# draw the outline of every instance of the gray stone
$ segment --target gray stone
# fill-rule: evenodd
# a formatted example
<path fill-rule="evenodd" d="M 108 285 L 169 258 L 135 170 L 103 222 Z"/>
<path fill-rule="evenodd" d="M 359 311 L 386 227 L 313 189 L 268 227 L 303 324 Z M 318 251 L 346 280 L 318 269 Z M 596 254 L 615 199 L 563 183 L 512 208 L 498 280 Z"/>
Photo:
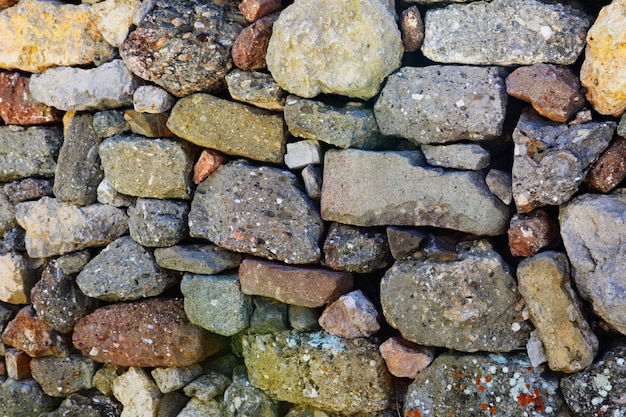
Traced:
<path fill-rule="evenodd" d="M 251 384 L 244 372 L 243 374 L 235 375 L 233 379 L 233 383 L 228 387 L 224 393 L 224 411 L 225 417 L 245 417 L 249 416 L 262 417 L 278 417 L 278 403 L 260 389 Z"/>
<path fill-rule="evenodd" d="M 62 273 L 67 275 L 71 275 L 79 273 L 92 257 L 92 256 L 88 250 L 84 250 L 67 254 L 60 257 L 56 259 L 57 266 L 61 269 Z"/>
<path fill-rule="evenodd" d="M 3 381 L 0 385 L 0 415 L 14 417 L 32 417 L 41 413 L 51 411 L 57 408 L 60 401 L 45 394 L 37 382 L 31 378 L 20 381 L 16 381 L 10 378 Z"/>
<path fill-rule="evenodd" d="M 341 224 L 336 222 L 331 225 L 326 237 L 323 247 L 324 257 L 324 264 L 333 269 L 361 273 L 368 273 L 386 267 L 388 264 L 390 252 L 386 235 L 384 231 L 368 229 Z"/>
<path fill-rule="evenodd" d="M 179 414 L 185 407 L 189 400 L 186 396 L 176 391 L 164 394 L 159 405 L 159 409 L 157 417 L 177 417 Z"/>
<path fill-rule="evenodd" d="M 475 171 L 456 171 L 424 167 L 423 155 L 418 151 L 386 152 L 373 152 L 357 150 L 331 151 L 325 154 L 324 177 L 321 201 L 321 211 L 323 219 L 357 226 L 402 225 L 442 227 L 480 235 L 500 235 L 508 229 L 509 209 L 495 196 L 488 189 L 481 174 Z"/>
<path fill-rule="evenodd" d="M 205 374 L 209 374 L 212 372 L 219 373 L 226 376 L 232 376 L 234 369 L 243 365 L 243 361 L 240 357 L 236 356 L 232 353 L 226 352 L 224 355 L 212 358 L 210 358 L 202 363 Z"/>
<path fill-rule="evenodd" d="M 450 415 L 467 417 L 482 415 L 495 415 L 507 417 L 552 415 L 563 417 L 569 417 L 570 413 L 558 390 L 558 376 L 547 372 L 543 366 L 533 369 L 526 355 L 518 353 L 509 355 L 495 354 L 478 354 L 466 355 L 450 352 L 440 356 L 428 367 L 419 373 L 414 381 L 409 386 L 405 397 L 404 412 L 406 416 L 418 416 L 422 415 L 445 416 Z"/>
<path fill-rule="evenodd" d="M 239 101 L 253 105 L 264 109 L 280 111 L 284 108 L 286 92 L 274 81 L 270 74 L 253 71 L 246 71 L 239 69 L 235 69 L 226 75 L 226 81 L 229 93 L 233 99 Z"/>
<path fill-rule="evenodd" d="M 185 239 L 187 235 L 187 215 L 189 211 L 189 202 L 179 201 L 151 199 L 138 198 L 133 205 L 128 208 L 130 236 L 138 243 L 147 247 L 165 247 L 174 245 Z"/>
<path fill-rule="evenodd" d="M 478 144 L 461 144 L 439 145 L 429 145 L 425 144 L 420 147 L 429 165 L 462 170 L 480 170 L 485 168 L 489 165 L 491 158 L 490 153 Z"/>
<path fill-rule="evenodd" d="M 313 202 L 301 191 L 296 177 L 289 171 L 266 166 L 256 167 L 244 161 L 234 161 L 222 166 L 199 185 L 196 190 L 189 215 L 190 236 L 194 237 L 205 238 L 224 248 L 290 263 L 311 263 L 320 260 L 320 251 L 318 245 L 323 229 L 323 223 Z"/>
<path fill-rule="evenodd" d="M 280 332 L 289 329 L 288 310 L 288 305 L 272 298 L 258 296 L 253 298 L 254 306 L 254 310 L 250 320 L 250 324 L 249 333 L 264 334 Z"/>
<path fill-rule="evenodd" d="M 128 195 L 140 197 L 161 199 L 167 198 L 190 199 L 191 177 L 194 158 L 192 151 L 184 142 L 172 139 L 150 139 L 134 135 L 111 137 L 102 142 L 99 149 L 106 180 L 117 192 Z"/>
<path fill-rule="evenodd" d="M 287 98 L 284 110 L 285 121 L 291 134 L 297 137 L 321 141 L 345 149 L 349 148 L 372 149 L 381 147 L 384 143 L 379 130 L 373 110 L 358 103 L 349 103 L 342 107 L 334 106 L 320 101 L 305 99 L 292 95 Z"/>
<path fill-rule="evenodd" d="M 502 134 L 506 111 L 507 97 L 502 70 L 496 67 L 453 66 L 433 65 L 419 68 L 413 67 L 404 67 L 389 77 L 374 107 L 376 118 L 382 134 L 403 137 L 417 144 L 426 143 L 444 143 L 462 140 L 482 141 L 497 138 Z"/>
<path fill-rule="evenodd" d="M 98 136 L 102 138 L 106 138 L 121 134 L 129 131 L 130 127 L 124 118 L 123 112 L 116 110 L 106 110 L 104 111 L 96 112 L 93 117 L 93 126 Z"/>
<path fill-rule="evenodd" d="M 512 186 L 512 175 L 507 172 L 495 169 L 490 169 L 485 178 L 485 182 L 490 191 L 500 199 L 504 204 L 509 205 L 513 201 Z"/>
<path fill-rule="evenodd" d="M 530 323 L 526 322 L 523 316 L 524 301 L 519 292 L 510 268 L 485 240 L 458 244 L 458 258 L 445 262 L 434 259 L 418 259 L 410 257 L 395 263 L 386 273 L 381 282 L 381 302 L 384 315 L 390 325 L 399 330 L 404 338 L 421 345 L 445 347 L 466 352 L 486 351 L 491 352 L 506 352 L 525 347 L 531 328 Z"/>
<path fill-rule="evenodd" d="M 9 230 L 17 225 L 17 222 L 15 218 L 15 209 L 14 205 L 10 200 L 4 188 L 0 188 L 0 236 L 4 236 L 7 230 Z"/>
<path fill-rule="evenodd" d="M 513 196 L 518 212 L 524 213 L 545 205 L 560 205 L 568 201 L 578 189 L 591 165 L 609 145 L 615 129 L 615 122 L 593 122 L 570 125 L 549 121 L 533 111 L 525 111 L 521 116 L 513 133 L 513 138 L 515 145 L 512 172 L 512 184 Z"/>
<path fill-rule="evenodd" d="M 425 18 L 425 39 L 421 49 L 424 55 L 435 62 L 483 65 L 528 65 L 537 63 L 574 64 L 585 44 L 585 35 L 592 21 L 584 12 L 569 5 L 538 0 L 496 0 L 492 2 L 482 1 L 431 9 L 427 11 Z"/>
<path fill-rule="evenodd" d="M 35 268 L 29 265 L 29 258 L 17 252 L 8 252 L 6 253 L 0 253 L 0 301 L 6 302 L 12 304 L 26 304 L 30 302 L 30 293 L 33 286 L 38 279 Z"/>
<path fill-rule="evenodd" d="M 390 252 L 393 258 L 397 260 L 401 259 L 418 251 L 421 243 L 426 237 L 427 235 L 417 230 L 392 226 L 388 226 L 386 230 Z"/>
<path fill-rule="evenodd" d="M 203 275 L 185 274 L 180 284 L 181 290 L 184 296 L 184 302 L 185 312 L 190 322 L 210 331 L 225 336 L 231 336 L 243 330 L 249 326 L 253 308 L 251 297 L 242 293 L 240 287 L 238 274 L 224 275 Z"/>
<path fill-rule="evenodd" d="M 137 88 L 133 94 L 133 107 L 135 111 L 140 112 L 154 114 L 163 113 L 169 111 L 175 104 L 176 99 L 163 89 L 155 86 L 150 85 L 148 86 L 141 86 Z"/>
<path fill-rule="evenodd" d="M 26 246 L 30 257 L 39 258 L 62 254 L 92 247 L 104 246 L 123 234 L 128 230 L 128 218 L 123 211 L 114 207 L 98 204 L 82 207 L 78 207 L 71 204 L 61 202 L 56 199 L 45 197 L 37 201 L 20 203 L 16 207 L 16 218 L 18 222 L 26 231 Z"/>
<path fill-rule="evenodd" d="M 237 268 L 240 264 L 242 259 L 242 255 L 227 250 L 214 245 L 206 244 L 208 245 L 179 245 L 155 249 L 154 254 L 157 264 L 163 268 L 196 274 L 207 275 L 213 275 L 229 269 Z"/>
<path fill-rule="evenodd" d="M 222 404 L 215 400 L 203 401 L 196 398 L 192 398 L 192 399 L 188 401 L 184 408 L 175 417 L 224 417 Z"/>
<path fill-rule="evenodd" d="M 294 170 L 303 168 L 309 165 L 320 164 L 322 157 L 322 151 L 319 142 L 314 140 L 304 140 L 286 144 L 287 152 L 284 157 L 284 161 L 288 168 Z"/>
<path fill-rule="evenodd" d="M 95 393 L 90 391 L 83 391 L 85 392 L 74 393 L 65 399 L 57 410 L 52 412 L 40 414 L 39 417 L 120 417 L 122 410 L 120 404 L 110 398 L 99 393 Z"/>
<path fill-rule="evenodd" d="M 532 365 L 535 368 L 544 363 L 548 361 L 547 360 L 543 343 L 539 337 L 537 330 L 533 330 L 531 333 L 526 345 L 527 354 Z"/>
<path fill-rule="evenodd" d="M 64 139 L 63 144 L 59 152 L 55 174 L 53 191 L 56 198 L 62 201 L 83 206 L 97 202 L 97 194 L 96 190 L 104 175 L 100 162 L 98 147 L 102 139 L 98 136 L 93 126 L 93 116 L 89 114 L 77 114 L 73 112 L 67 112 L 63 119 L 64 125 Z"/>
<path fill-rule="evenodd" d="M 99 203 L 104 204 L 110 205 L 116 207 L 127 207 L 133 204 L 136 198 L 119 193 L 110 185 L 106 179 L 103 179 L 100 183 L 97 188 L 97 199 Z"/>
<path fill-rule="evenodd" d="M 208 372 L 185 386 L 183 390 L 186 396 L 197 398 L 199 400 L 207 402 L 218 396 L 223 394 L 226 389 L 232 383 L 231 379 L 219 373 L 213 372 Z"/>
<path fill-rule="evenodd" d="M 321 93 L 329 93 L 364 99 L 368 99 L 377 94 L 384 78 L 400 66 L 403 49 L 400 32 L 392 14 L 384 2 L 377 0 L 361 0 L 357 3 L 338 3 L 331 0 L 315 1 L 308 0 L 295 3 L 283 10 L 274 25 L 266 56 L 267 67 L 278 84 L 292 93 L 302 97 L 311 98 Z"/>
<path fill-rule="evenodd" d="M 616 131 L 617 135 L 621 136 L 622 137 L 626 137 L 626 113 L 624 113 L 621 117 Z"/>
<path fill-rule="evenodd" d="M 313 165 L 309 165 L 301 171 L 302 180 L 303 180 L 306 192 L 309 197 L 314 200 L 318 200 L 321 198 L 322 180 L 322 174 L 320 169 Z"/>
<path fill-rule="evenodd" d="M 53 187 L 54 179 L 46 179 L 26 178 L 19 181 L 15 181 L 4 186 L 4 191 L 12 203 L 17 203 L 29 200 L 32 200 L 40 198 L 44 196 L 51 196 L 53 192 Z"/>
<path fill-rule="evenodd" d="M 295 330 L 306 332 L 311 332 L 320 330 L 321 328 L 318 322 L 320 315 L 318 309 L 295 305 L 289 305 L 288 308 L 289 325 Z"/>
<path fill-rule="evenodd" d="M 62 132 L 57 127 L 42 127 L 38 126 L 27 128 L 16 126 L 0 126 L 0 183 L 29 177 L 50 178 L 54 176 L 56 165 L 56 159 L 63 140 Z"/>
<path fill-rule="evenodd" d="M 175 391 L 184 387 L 202 374 L 202 366 L 198 364 L 193 364 L 185 367 L 159 367 L 152 370 L 151 374 L 160 391 L 165 394 Z"/>
<path fill-rule="evenodd" d="M 33 377 L 39 384 L 45 393 L 53 397 L 65 397 L 76 392 L 92 388 L 92 382 L 96 369 L 96 363 L 92 360 L 80 354 L 73 354 L 65 358 L 61 358 L 49 356 L 33 358 L 30 364 Z"/>
<path fill-rule="evenodd" d="M 2 243 L 4 248 L 8 252 L 26 252 L 25 237 L 26 232 L 21 226 L 17 226 L 12 228 L 5 231 Z"/>
<path fill-rule="evenodd" d="M 83 293 L 90 297 L 108 301 L 126 301 L 155 296 L 160 294 L 176 282 L 176 278 L 160 268 L 156 263 L 152 255 L 128 236 L 123 236 L 111 243 L 87 264 L 76 278 L 76 282 Z"/>
<path fill-rule="evenodd" d="M 132 94 L 139 84 L 138 80 L 125 65 L 123 61 L 117 59 L 91 69 L 85 69 L 70 67 L 61 67 L 48 69 L 44 73 L 31 76 L 29 87 L 32 95 L 37 101 L 64 111 L 75 110 L 79 111 L 88 110 L 103 110 L 127 106 L 132 104 Z"/>

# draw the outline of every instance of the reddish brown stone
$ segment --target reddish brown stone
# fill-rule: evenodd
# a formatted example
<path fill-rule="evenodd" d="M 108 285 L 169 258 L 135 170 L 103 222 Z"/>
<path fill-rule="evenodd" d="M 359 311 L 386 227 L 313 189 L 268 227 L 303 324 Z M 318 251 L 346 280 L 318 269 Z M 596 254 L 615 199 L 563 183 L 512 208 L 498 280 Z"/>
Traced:
<path fill-rule="evenodd" d="M 142 301 L 129 303 L 119 303 L 100 308 L 80 320 L 75 327 L 73 337 L 74 346 L 95 361 L 122 366 L 153 367 L 181 367 L 197 363 L 222 349 L 226 344 L 227 339 L 208 332 L 201 328 L 190 323 L 185 314 L 182 298 L 153 298 Z"/>
<path fill-rule="evenodd" d="M 3 9 L 7 8 L 17 3 L 20 0 L 0 0 L 0 10 Z"/>
<path fill-rule="evenodd" d="M 70 352 L 70 344 L 68 339 L 59 333 L 53 330 L 47 323 L 37 316 L 35 311 L 31 304 L 20 310 L 14 319 L 8 323 L 2 335 L 2 341 L 7 345 L 14 347 L 27 353 L 30 357 L 49 356 L 67 357 Z"/>
<path fill-rule="evenodd" d="M 543 210 L 539 209 L 532 212 L 524 214 L 516 214 L 512 217 L 508 233 L 508 238 L 511 255 L 516 256 L 531 257 L 543 249 L 555 247 L 558 243 L 559 239 L 558 227 L 555 221 Z"/>
<path fill-rule="evenodd" d="M 353 287 L 353 276 L 349 273 L 320 268 L 290 266 L 274 262 L 252 259 L 245 259 L 240 266 L 239 274 L 241 289 L 243 293 L 251 295 L 259 295 L 273 298 L 285 303 L 313 308 L 322 306 L 335 300 L 341 295 L 350 291 Z"/>
<path fill-rule="evenodd" d="M 2 72 L 0 75 L 0 116 L 6 124 L 13 125 L 25 125 L 42 124 L 58 122 L 62 119 L 63 113 L 56 109 L 36 101 L 31 95 L 28 87 L 30 79 L 18 73 L 8 72 Z M 0 8 L 2 8 L 1 4 L 3 0 L 0 0 Z"/>
<path fill-rule="evenodd" d="M 239 6 L 239 9 L 248 22 L 253 22 L 263 17 L 278 11 L 282 10 L 282 4 L 281 0 L 242 0 Z"/>
<path fill-rule="evenodd" d="M 410 342 L 400 337 L 391 337 L 379 346 L 379 350 L 386 363 L 388 369 L 391 374 L 397 377 L 414 379 L 420 371 L 426 368 L 435 359 L 435 349 L 418 345 Z"/>
<path fill-rule="evenodd" d="M 412 52 L 418 50 L 421 46 L 424 40 L 424 25 L 419 10 L 416 6 L 411 6 L 403 11 L 400 18 L 400 27 L 403 44 L 406 52 Z"/>
<path fill-rule="evenodd" d="M 124 119 L 129 125 L 133 133 L 153 138 L 165 138 L 174 136 L 167 126 L 168 114 L 162 113 L 152 114 L 154 113 L 144 113 L 131 110 L 126 110 L 124 113 Z"/>
<path fill-rule="evenodd" d="M 507 93 L 524 101 L 529 102 L 538 113 L 554 121 L 565 122 L 584 106 L 585 102 L 584 95 L 580 93 L 581 86 L 578 78 L 567 68 L 549 64 L 537 64 L 518 68 L 506 78 L 506 85 Z"/>
<path fill-rule="evenodd" d="M 6 372 L 7 372 L 9 378 L 16 380 L 23 380 L 31 377 L 31 369 L 30 367 L 31 357 L 23 351 L 15 349 L 7 349 L 5 355 Z"/>
<path fill-rule="evenodd" d="M 329 334 L 349 339 L 364 337 L 368 337 L 377 332 L 380 328 L 378 312 L 373 304 L 365 295 L 361 290 L 355 290 L 340 297 L 326 308 L 319 319 L 320 326 Z"/>
<path fill-rule="evenodd" d="M 199 184 L 218 168 L 222 165 L 227 162 L 228 158 L 221 152 L 214 150 L 207 149 L 203 150 L 198 160 L 194 166 L 194 170 L 193 181 L 195 184 Z"/>
<path fill-rule="evenodd" d="M 232 49 L 232 56 L 234 64 L 238 67 L 244 70 L 256 70 L 266 68 L 266 60 L 265 60 L 267 49 L 272 32 L 273 25 L 279 14 L 274 14 L 259 19 L 249 26 L 243 29 L 234 42 Z"/>
<path fill-rule="evenodd" d="M 626 176 L 626 139 L 621 137 L 617 137 L 593 165 L 587 174 L 584 183 L 590 190 L 606 193 L 610 191 L 618 185 Z"/>

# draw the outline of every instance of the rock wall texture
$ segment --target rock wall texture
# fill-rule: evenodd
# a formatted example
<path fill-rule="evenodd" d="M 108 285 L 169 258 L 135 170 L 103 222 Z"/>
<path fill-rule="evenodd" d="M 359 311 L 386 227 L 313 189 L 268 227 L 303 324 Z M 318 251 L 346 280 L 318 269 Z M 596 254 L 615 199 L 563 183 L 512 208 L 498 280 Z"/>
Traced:
<path fill-rule="evenodd" d="M 323 417 L 626 416 L 626 0 L 290 0 L 47 0 L 0 0 L 0 417 Z"/>

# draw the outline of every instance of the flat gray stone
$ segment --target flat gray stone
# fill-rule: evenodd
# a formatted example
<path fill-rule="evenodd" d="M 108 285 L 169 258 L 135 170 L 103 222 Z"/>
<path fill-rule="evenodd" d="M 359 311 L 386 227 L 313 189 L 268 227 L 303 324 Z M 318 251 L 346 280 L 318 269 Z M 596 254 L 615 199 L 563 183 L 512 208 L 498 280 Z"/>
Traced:
<path fill-rule="evenodd" d="M 326 152 L 325 158 L 321 204 L 321 212 L 324 220 L 360 226 L 404 225 L 441 227 L 481 235 L 500 235 L 508 229 L 509 210 L 498 198 L 489 191 L 481 174 L 475 171 L 456 171 L 425 167 L 422 154 L 418 151 L 390 152 L 374 152 L 358 150 L 331 151 Z"/>
<path fill-rule="evenodd" d="M 157 367 L 150 372 L 160 391 L 165 394 L 181 389 L 198 377 L 203 373 L 201 364 L 193 364 L 185 367 Z"/>
<path fill-rule="evenodd" d="M 480 170 L 485 168 L 489 165 L 491 158 L 490 153 L 478 144 L 461 144 L 439 145 L 428 145 L 424 144 L 420 148 L 424 154 L 426 160 L 429 165 L 462 170 Z"/>
<path fill-rule="evenodd" d="M 75 392 L 92 388 L 92 381 L 97 368 L 96 362 L 80 354 L 73 354 L 65 358 L 49 356 L 33 358 L 30 364 L 33 377 L 39 384 L 45 393 L 54 397 L 65 397 Z"/>
<path fill-rule="evenodd" d="M 419 68 L 413 67 L 404 67 L 388 78 L 387 82 L 375 104 L 374 111 L 382 134 L 403 137 L 417 144 L 426 143 L 444 143 L 463 140 L 483 141 L 501 136 L 506 112 L 507 96 L 502 70 L 496 67 L 453 66 L 433 65 Z"/>
<path fill-rule="evenodd" d="M 63 135 L 60 129 L 53 127 L 42 127 L 38 126 L 27 128 L 16 126 L 0 126 L 0 182 L 7 182 L 29 177 L 50 178 L 55 174 L 57 156 L 63 141 Z"/>
<path fill-rule="evenodd" d="M 193 398 L 187 402 L 182 410 L 175 417 L 223 417 L 223 407 L 221 403 L 215 400 L 203 401 L 196 398 Z"/>
<path fill-rule="evenodd" d="M 509 205 L 513 201 L 512 186 L 512 175 L 508 172 L 496 169 L 490 169 L 485 178 L 486 184 L 490 191 L 500 199 L 504 204 Z"/>
<path fill-rule="evenodd" d="M 575 63 L 585 44 L 585 35 L 593 19 L 582 11 L 569 5 L 538 0 L 495 0 L 491 2 L 481 1 L 429 9 L 425 17 L 425 39 L 421 49 L 426 57 L 436 62 L 481 65 L 528 65 L 538 63 L 550 63 L 568 65 Z"/>
<path fill-rule="evenodd" d="M 88 263 L 92 256 L 88 250 L 83 250 L 81 251 L 73 252 L 59 257 L 56 259 L 56 263 L 64 274 L 71 275 L 76 274 L 82 270 L 84 266 Z"/>
<path fill-rule="evenodd" d="M 164 248 L 159 248 L 155 249 L 154 254 L 157 264 L 163 268 L 172 270 L 204 275 L 213 275 L 229 269 L 237 268 L 240 264 L 242 260 L 242 255 L 219 247 L 214 245 L 206 244 L 208 245 L 177 245 Z"/>
<path fill-rule="evenodd" d="M 51 411 L 56 409 L 60 400 L 49 396 L 43 392 L 40 386 L 35 380 L 31 378 L 19 381 L 8 378 L 0 384 L 0 412 L 3 416 L 20 417 L 31 417 L 40 413 Z"/>
<path fill-rule="evenodd" d="M 318 309 L 295 305 L 289 305 L 288 308 L 289 325 L 295 330 L 306 332 L 312 332 L 320 330 L 320 326 L 318 322 L 320 315 L 319 309 Z"/>
<path fill-rule="evenodd" d="M 239 69 L 235 69 L 226 75 L 226 81 L 229 93 L 234 100 L 244 102 L 268 110 L 283 110 L 285 102 L 285 97 L 287 93 L 275 82 L 271 75 L 262 72 L 250 71 L 246 71 Z"/>
<path fill-rule="evenodd" d="M 186 238 L 188 229 L 187 224 L 187 215 L 189 211 L 189 203 L 184 201 L 165 200 L 138 198 L 133 205 L 128 208 L 130 236 L 138 243 L 143 246 L 150 247 L 166 247 L 174 245 L 178 243 Z"/>

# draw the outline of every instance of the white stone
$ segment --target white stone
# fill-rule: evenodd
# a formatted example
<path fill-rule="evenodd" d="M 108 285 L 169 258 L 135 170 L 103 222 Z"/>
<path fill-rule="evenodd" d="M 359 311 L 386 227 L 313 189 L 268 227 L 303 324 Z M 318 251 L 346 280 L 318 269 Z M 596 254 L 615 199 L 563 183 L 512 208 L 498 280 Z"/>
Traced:
<path fill-rule="evenodd" d="M 547 358 L 545 352 L 543 344 L 536 330 L 531 332 L 531 333 L 528 341 L 526 345 L 527 353 L 533 367 L 537 367 L 543 363 L 547 362 Z"/>
<path fill-rule="evenodd" d="M 90 8 L 90 16 L 107 43 L 118 48 L 128 35 L 135 15 L 139 10 L 141 6 L 141 0 L 105 0 L 95 5 Z"/>
<path fill-rule="evenodd" d="M 152 113 L 154 114 L 167 112 L 174 106 L 176 99 L 164 89 L 156 86 L 140 86 L 135 91 L 133 95 L 133 103 L 135 111 L 146 113 Z"/>
<path fill-rule="evenodd" d="M 314 140 L 305 140 L 286 144 L 287 152 L 284 157 L 285 164 L 291 169 L 299 169 L 309 165 L 313 165 L 320 164 L 321 160 L 321 150 L 319 142 Z"/>
<path fill-rule="evenodd" d="M 116 207 L 128 207 L 134 203 L 136 197 L 129 196 L 119 193 L 104 179 L 100 183 L 97 188 L 97 200 L 98 202 Z"/>
<path fill-rule="evenodd" d="M 124 406 L 120 417 L 157 417 L 160 403 L 163 395 L 159 390 L 156 384 L 142 368 L 132 367 L 129 370 L 115 379 L 113 385 L 113 394 Z"/>
<path fill-rule="evenodd" d="M 303 169 L 301 173 L 305 187 L 305 191 L 310 198 L 315 200 L 319 200 L 321 196 L 322 182 L 322 176 L 321 172 L 318 168 L 313 165 L 309 165 Z"/>
<path fill-rule="evenodd" d="M 203 373 L 202 367 L 198 364 L 194 364 L 186 367 L 167 368 L 163 367 L 153 369 L 151 373 L 160 391 L 165 394 L 182 388 Z"/>

